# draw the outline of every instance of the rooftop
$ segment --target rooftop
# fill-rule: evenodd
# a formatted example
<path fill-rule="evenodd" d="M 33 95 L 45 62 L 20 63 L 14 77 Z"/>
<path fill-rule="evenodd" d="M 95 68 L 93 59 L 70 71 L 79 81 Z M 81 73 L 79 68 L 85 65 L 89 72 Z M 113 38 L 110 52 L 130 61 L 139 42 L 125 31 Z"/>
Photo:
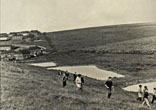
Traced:
<path fill-rule="evenodd" d="M 0 33 L 0 37 L 8 37 L 8 34 L 6 33 Z"/>

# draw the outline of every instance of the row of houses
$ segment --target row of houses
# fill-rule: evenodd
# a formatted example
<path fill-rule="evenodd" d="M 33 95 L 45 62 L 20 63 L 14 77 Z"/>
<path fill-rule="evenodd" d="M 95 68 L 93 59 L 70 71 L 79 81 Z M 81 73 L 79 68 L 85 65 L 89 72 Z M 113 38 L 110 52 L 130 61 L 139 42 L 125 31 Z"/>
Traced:
<path fill-rule="evenodd" d="M 37 40 L 35 39 L 38 38 L 43 34 L 40 31 L 36 30 L 33 30 L 29 31 L 13 32 L 8 33 L 10 34 L 4 33 L 0 33 L 0 60 L 5 60 L 9 61 L 13 60 L 17 61 L 15 60 L 23 60 L 28 59 L 30 58 L 39 56 L 47 53 L 46 50 L 46 48 L 40 46 L 32 45 L 23 45 L 22 42 L 24 41 L 28 42 L 33 40 Z M 17 41 L 21 42 L 20 44 L 15 42 Z"/>
<path fill-rule="evenodd" d="M 0 36 L 0 41 L 4 41 L 13 40 L 13 41 L 16 40 L 20 40 L 18 41 L 25 40 L 29 40 L 27 41 L 32 40 L 35 38 L 39 37 L 41 34 L 41 32 L 37 30 L 30 30 L 32 31 L 28 31 L 14 32 L 10 32 L 9 34 L 5 33 L 1 33 Z"/>
<path fill-rule="evenodd" d="M 37 46 L 30 46 L 30 48 L 20 49 L 20 46 L 19 48 L 15 47 L 17 48 L 14 47 L 15 49 L 8 52 L 4 51 L 6 52 L 1 52 L 1 56 L 0 59 L 2 60 L 11 61 L 16 60 L 17 61 L 21 60 L 30 59 L 30 58 L 39 56 L 47 53 L 46 50 Z"/>

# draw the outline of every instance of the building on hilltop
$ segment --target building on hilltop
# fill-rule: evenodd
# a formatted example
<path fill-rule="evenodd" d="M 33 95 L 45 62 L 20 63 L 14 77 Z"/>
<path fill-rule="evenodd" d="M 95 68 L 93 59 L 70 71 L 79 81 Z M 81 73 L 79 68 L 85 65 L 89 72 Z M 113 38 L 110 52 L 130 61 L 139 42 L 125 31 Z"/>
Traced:
<path fill-rule="evenodd" d="M 20 34 L 22 34 L 24 36 L 29 36 L 30 34 L 30 32 L 28 31 L 21 31 Z"/>
<path fill-rule="evenodd" d="M 22 34 L 18 33 L 15 33 L 17 34 L 12 34 L 11 39 L 14 40 L 23 40 L 23 36 L 24 37 Z"/>
<path fill-rule="evenodd" d="M 0 41 L 6 41 L 10 40 L 10 38 L 7 33 L 1 33 L 0 36 Z"/>
<path fill-rule="evenodd" d="M 17 34 L 19 32 L 10 32 L 9 35 L 11 37 Z"/>
<path fill-rule="evenodd" d="M 41 32 L 37 30 L 32 30 L 29 32 L 35 36 L 35 37 L 39 37 L 41 34 Z"/>

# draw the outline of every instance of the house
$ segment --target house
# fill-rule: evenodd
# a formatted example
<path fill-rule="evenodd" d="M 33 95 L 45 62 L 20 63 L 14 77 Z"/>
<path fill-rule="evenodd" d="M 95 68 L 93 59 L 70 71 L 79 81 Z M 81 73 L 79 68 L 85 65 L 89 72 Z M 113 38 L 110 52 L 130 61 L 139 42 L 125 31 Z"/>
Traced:
<path fill-rule="evenodd" d="M 17 52 L 13 53 L 13 55 L 16 61 L 17 60 L 24 60 L 25 58 L 24 54 L 23 54 L 20 52 Z"/>
<path fill-rule="evenodd" d="M 7 56 L 7 54 L 5 53 L 0 52 L 0 61 L 5 60 Z"/>
<path fill-rule="evenodd" d="M 32 57 L 36 57 L 37 55 L 36 50 L 30 50 L 30 56 Z"/>
<path fill-rule="evenodd" d="M 23 36 L 24 37 L 22 34 L 18 33 L 14 34 L 11 38 L 13 40 L 23 40 Z"/>
<path fill-rule="evenodd" d="M 42 54 L 42 52 L 41 48 L 37 46 L 34 46 L 29 48 L 30 52 L 30 56 L 33 57 L 34 57 L 38 56 Z"/>
<path fill-rule="evenodd" d="M 10 40 L 10 36 L 9 38 L 8 34 L 4 33 L 1 33 L 0 36 L 0 41 L 6 41 Z"/>
<path fill-rule="evenodd" d="M 41 34 L 41 32 L 37 30 L 31 30 L 30 33 L 32 34 L 36 37 L 40 36 Z"/>
<path fill-rule="evenodd" d="M 11 37 L 18 34 L 18 32 L 10 32 L 9 35 Z"/>
<path fill-rule="evenodd" d="M 18 60 L 24 60 L 25 59 L 25 55 L 20 52 L 16 52 L 12 51 L 11 53 L 10 51 L 7 55 L 7 59 L 8 57 L 9 61 Z"/>
<path fill-rule="evenodd" d="M 0 51 L 10 51 L 12 49 L 12 45 L 0 45 Z"/>
<path fill-rule="evenodd" d="M 28 31 L 21 31 L 23 32 L 19 32 L 24 36 L 29 36 L 30 34 L 30 32 Z"/>
<path fill-rule="evenodd" d="M 24 36 L 23 39 L 25 42 L 29 42 L 33 41 L 35 36 L 32 34 L 27 35 L 29 36 Z"/>

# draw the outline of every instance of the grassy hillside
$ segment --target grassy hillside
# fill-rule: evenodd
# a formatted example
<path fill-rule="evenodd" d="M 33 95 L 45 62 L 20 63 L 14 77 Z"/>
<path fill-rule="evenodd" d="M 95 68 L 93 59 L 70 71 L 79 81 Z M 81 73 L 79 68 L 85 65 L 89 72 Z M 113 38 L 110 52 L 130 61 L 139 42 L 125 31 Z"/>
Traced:
<path fill-rule="evenodd" d="M 153 53 L 155 52 L 156 47 L 155 43 L 156 29 L 156 23 L 149 24 L 145 24 L 134 24 L 120 25 L 100 27 L 81 29 L 66 31 L 46 33 L 44 37 L 46 42 L 51 45 L 50 53 L 46 56 L 42 56 L 33 60 L 37 62 L 42 61 L 53 61 L 60 65 L 64 66 L 71 65 L 79 65 L 94 64 L 100 68 L 113 71 L 122 74 L 126 76 L 123 81 L 136 83 L 140 81 L 144 81 L 146 75 L 146 79 L 156 79 L 156 73 L 155 75 L 156 67 L 156 57 Z"/>
<path fill-rule="evenodd" d="M 56 32 L 48 33 L 46 34 L 46 38 L 47 38 L 49 43 L 52 44 L 55 49 L 59 51 L 78 50 L 80 49 L 92 47 L 104 45 L 130 40 L 143 38 L 146 37 L 151 37 L 156 35 L 156 23 L 152 23 L 154 24 L 134 24 L 120 25 L 108 26 L 91 28 L 81 29 L 65 31 Z"/>
<path fill-rule="evenodd" d="M 49 54 L 31 59 L 24 62 L 40 62 L 53 61 L 59 65 L 57 66 L 80 65 L 94 64 L 99 67 L 99 68 L 112 71 L 125 75 L 125 78 L 114 78 L 115 91 L 113 95 L 112 99 L 108 100 L 106 97 L 107 90 L 104 86 L 104 81 L 99 81 L 88 78 L 85 77 L 84 91 L 82 94 L 77 91 L 75 86 L 72 80 L 72 75 L 69 79 L 68 84 L 66 88 L 62 88 L 61 83 L 61 77 L 57 76 L 57 71 L 49 71 L 43 68 L 28 66 L 23 63 L 14 63 L 1 62 L 1 107 L 2 110 L 64 110 L 131 110 L 149 110 L 145 107 L 139 108 L 140 104 L 136 100 L 137 93 L 125 92 L 121 88 L 129 85 L 136 84 L 141 82 L 145 82 L 156 81 L 156 55 L 154 54 L 156 47 L 155 43 L 156 39 L 156 23 L 147 24 L 134 24 L 120 25 L 100 27 L 81 29 L 65 31 L 46 33 L 41 37 L 42 41 L 33 43 L 47 47 Z M 156 106 L 152 104 L 152 110 L 154 110 Z M 150 98 L 151 101 L 151 95 Z"/>
<path fill-rule="evenodd" d="M 138 83 L 138 80 L 143 80 L 146 75 L 146 79 L 156 79 L 156 73 L 155 75 L 156 67 L 156 57 L 153 53 L 155 52 L 156 44 L 155 46 L 156 26 L 156 22 L 151 24 L 134 24 L 120 25 L 100 27 L 82 29 L 66 31 L 47 33 L 45 37 L 48 43 L 52 45 L 51 52 L 47 55 L 33 60 L 38 61 L 53 61 L 60 65 L 77 65 L 94 64 L 103 69 L 110 70 L 121 74 L 126 75 L 126 81 L 130 82 L 134 82 L 134 78 Z M 55 50 L 55 52 L 52 51 Z"/>
<path fill-rule="evenodd" d="M 82 93 L 76 90 L 75 84 L 73 83 L 71 74 L 68 82 L 66 87 L 62 89 L 61 80 L 63 78 L 57 75 L 57 71 L 49 71 L 42 68 L 28 66 L 24 64 L 15 64 L 3 62 L 1 62 L 2 73 L 1 74 L 1 110 L 148 110 L 147 107 L 140 107 L 140 103 L 136 101 L 136 97 L 138 95 L 135 93 L 126 92 L 121 89 L 120 85 L 117 85 L 118 82 L 117 79 L 113 79 L 115 86 L 115 91 L 111 99 L 107 99 L 106 94 L 107 96 L 107 91 L 105 87 L 104 86 L 105 81 L 99 81 L 88 78 L 85 77 L 85 81 L 84 90 Z M 152 104 L 152 109 L 154 110 L 156 106 Z"/>
<path fill-rule="evenodd" d="M 112 53 L 120 53 L 135 54 L 156 54 L 156 36 L 151 36 L 153 37 L 148 37 L 137 39 L 129 40 L 121 42 L 114 43 L 102 46 L 98 46 L 84 49 L 82 50 L 90 52 L 96 51 L 94 52 Z"/>

